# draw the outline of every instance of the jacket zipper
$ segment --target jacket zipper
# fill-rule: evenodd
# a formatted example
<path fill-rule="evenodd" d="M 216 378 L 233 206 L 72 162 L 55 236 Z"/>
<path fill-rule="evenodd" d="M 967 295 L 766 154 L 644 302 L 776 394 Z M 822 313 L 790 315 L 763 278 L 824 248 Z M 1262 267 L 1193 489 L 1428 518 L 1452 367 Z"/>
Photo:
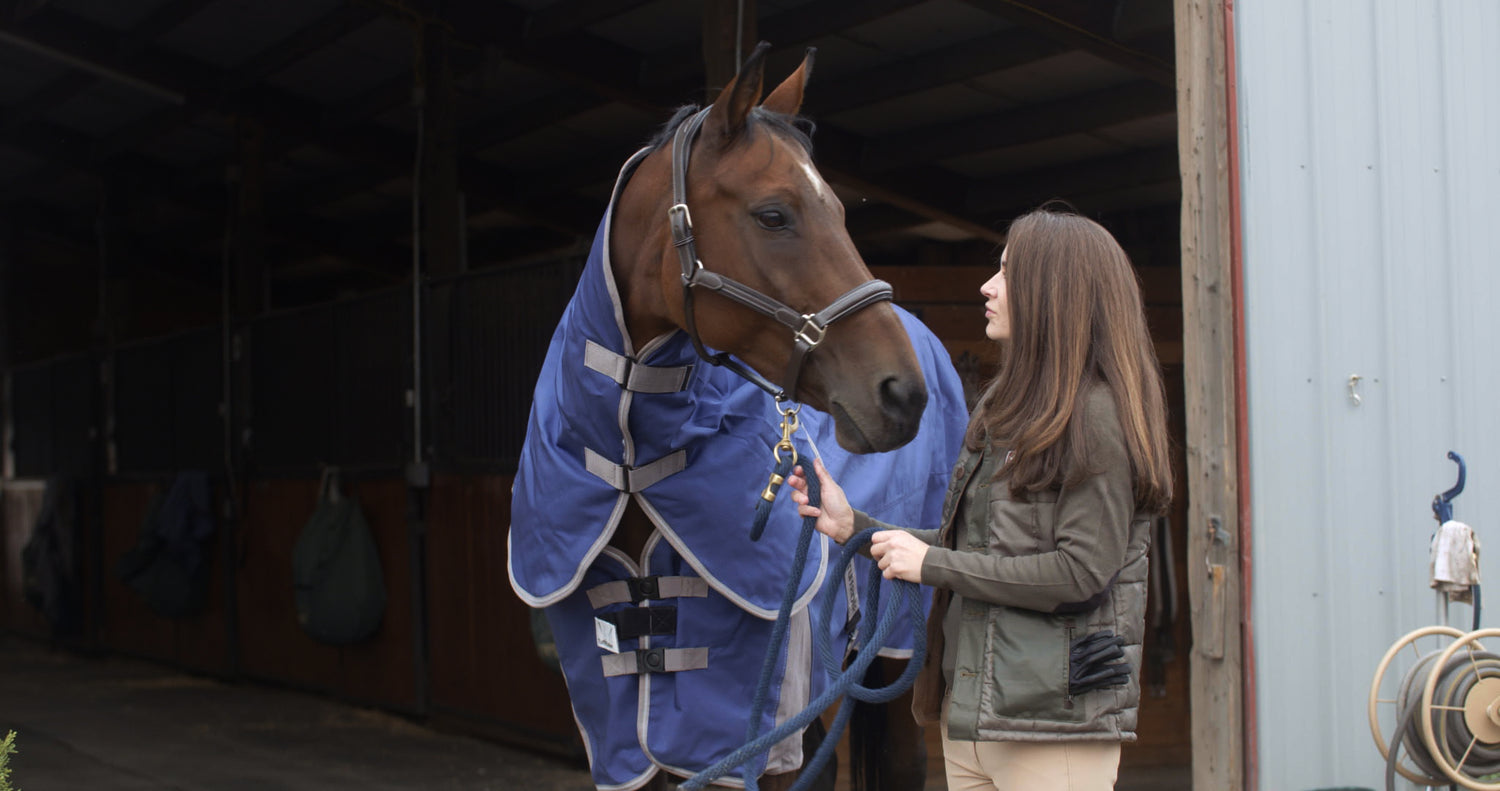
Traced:
<path fill-rule="evenodd" d="M 1075 621 L 1072 617 L 1064 620 L 1065 630 L 1065 640 L 1064 644 L 1065 658 L 1064 691 L 1064 708 L 1071 710 L 1074 706 L 1073 697 L 1071 693 L 1071 648 L 1073 643 L 1075 628 Z"/>

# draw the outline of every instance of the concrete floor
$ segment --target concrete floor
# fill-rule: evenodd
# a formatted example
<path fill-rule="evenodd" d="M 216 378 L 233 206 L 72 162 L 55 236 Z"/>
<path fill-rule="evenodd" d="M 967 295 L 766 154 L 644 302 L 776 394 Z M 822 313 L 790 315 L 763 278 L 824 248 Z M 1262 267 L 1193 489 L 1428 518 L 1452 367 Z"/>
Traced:
<path fill-rule="evenodd" d="M 0 637 L 0 731 L 17 730 L 19 753 L 12 759 L 12 783 L 21 791 L 158 791 L 162 789 L 230 791 L 369 791 L 427 789 L 454 791 L 585 791 L 594 788 L 584 768 L 470 738 L 439 733 L 392 715 L 342 704 L 324 698 L 249 684 L 227 684 L 179 673 L 145 662 L 116 658 L 83 658 L 20 639 Z"/>
<path fill-rule="evenodd" d="M 425 789 L 452 791 L 587 791 L 594 788 L 584 767 L 471 738 L 441 733 L 390 714 L 343 704 L 326 698 L 251 684 L 229 684 L 180 673 L 156 664 L 117 657 L 88 658 L 49 649 L 33 641 L 0 635 L 0 733 L 17 730 L 19 753 L 12 759 L 13 785 L 21 791 L 241 791 L 369 791 Z M 1124 771 L 1116 791 L 1187 791 L 1190 787 L 1186 768 Z M 932 745 L 928 790 L 945 789 L 939 746 Z"/>

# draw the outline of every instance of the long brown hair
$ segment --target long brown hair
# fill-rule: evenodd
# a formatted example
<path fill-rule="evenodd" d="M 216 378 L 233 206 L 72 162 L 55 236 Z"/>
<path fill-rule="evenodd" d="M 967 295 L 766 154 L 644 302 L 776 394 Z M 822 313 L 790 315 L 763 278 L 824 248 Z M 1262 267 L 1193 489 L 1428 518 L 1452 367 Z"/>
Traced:
<path fill-rule="evenodd" d="M 1145 321 L 1138 283 L 1124 251 L 1106 229 L 1086 217 L 1042 208 L 1016 219 L 1009 229 L 1003 269 L 1007 289 L 1011 335 L 1002 345 L 1000 369 L 978 404 L 966 435 L 966 445 L 975 451 L 992 442 L 1004 443 L 1012 454 L 1001 470 L 1015 495 L 1078 482 L 1091 472 L 1084 435 L 1083 406 L 1090 390 L 1100 385 L 1109 389 L 1115 403 L 1131 467 L 1137 507 L 1160 513 L 1170 504 L 1172 483 L 1161 371 Z"/>

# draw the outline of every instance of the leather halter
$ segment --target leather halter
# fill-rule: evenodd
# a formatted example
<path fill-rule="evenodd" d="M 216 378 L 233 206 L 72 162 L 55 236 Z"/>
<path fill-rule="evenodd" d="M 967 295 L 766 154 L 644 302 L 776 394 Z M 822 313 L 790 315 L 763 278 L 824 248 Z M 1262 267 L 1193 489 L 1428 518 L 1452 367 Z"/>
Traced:
<path fill-rule="evenodd" d="M 673 242 L 680 258 L 686 331 L 699 357 L 711 364 L 728 368 L 764 390 L 778 401 L 795 400 L 801 369 L 807 355 L 821 343 L 830 324 L 865 307 L 893 298 L 892 286 L 882 280 L 869 280 L 853 288 L 816 313 L 802 314 L 780 301 L 728 277 L 707 270 L 698 257 L 687 200 L 686 176 L 692 143 L 710 111 L 710 106 L 694 114 L 677 129 L 672 144 L 672 177 L 673 203 L 668 210 Z M 700 340 L 694 321 L 694 286 L 705 288 L 773 319 L 791 329 L 795 344 L 788 363 L 785 389 L 779 388 L 758 372 L 724 352 L 710 354 Z"/>

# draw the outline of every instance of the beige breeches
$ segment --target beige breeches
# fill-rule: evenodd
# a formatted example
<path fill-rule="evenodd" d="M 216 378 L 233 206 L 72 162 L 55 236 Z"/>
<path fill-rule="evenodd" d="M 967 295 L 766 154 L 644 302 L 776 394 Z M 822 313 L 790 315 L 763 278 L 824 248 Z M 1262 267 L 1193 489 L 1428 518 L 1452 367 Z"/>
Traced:
<path fill-rule="evenodd" d="M 1121 751 L 1120 742 L 973 742 L 949 740 L 945 716 L 942 726 L 943 744 L 948 791 L 1111 791 L 1116 781 Z"/>

